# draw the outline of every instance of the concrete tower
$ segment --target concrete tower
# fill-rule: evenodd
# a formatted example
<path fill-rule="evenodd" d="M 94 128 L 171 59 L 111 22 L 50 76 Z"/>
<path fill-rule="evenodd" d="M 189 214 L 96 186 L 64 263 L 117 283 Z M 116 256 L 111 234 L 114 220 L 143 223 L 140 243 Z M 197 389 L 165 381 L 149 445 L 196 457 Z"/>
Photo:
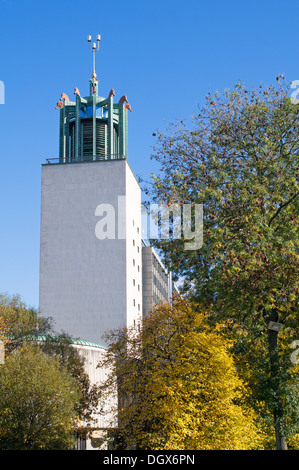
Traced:
<path fill-rule="evenodd" d="M 104 333 L 112 329 L 138 324 L 142 317 L 141 193 L 139 185 L 128 163 L 127 116 L 130 109 L 126 96 L 122 96 L 117 104 L 113 102 L 115 94 L 113 88 L 105 99 L 98 95 L 98 82 L 95 71 L 95 56 L 100 40 L 98 35 L 97 42 L 92 44 L 93 60 L 93 71 L 89 86 L 89 96 L 81 97 L 79 90 L 75 88 L 75 100 L 71 101 L 64 92 L 56 106 L 60 108 L 59 158 L 47 160 L 42 167 L 40 270 L 40 315 L 54 317 L 56 329 L 65 331 L 73 337 L 96 342 L 104 342 L 100 339 Z"/>

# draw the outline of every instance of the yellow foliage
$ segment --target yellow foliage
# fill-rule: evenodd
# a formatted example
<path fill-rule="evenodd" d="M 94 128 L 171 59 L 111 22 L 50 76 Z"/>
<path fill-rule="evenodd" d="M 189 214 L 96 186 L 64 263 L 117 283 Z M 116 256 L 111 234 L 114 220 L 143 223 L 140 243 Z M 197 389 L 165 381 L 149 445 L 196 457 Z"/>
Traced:
<path fill-rule="evenodd" d="M 119 393 L 122 398 L 122 408 L 119 414 L 119 431 L 128 448 L 135 446 L 140 448 L 161 449 L 215 450 L 220 449 L 258 449 L 261 444 L 261 434 L 256 425 L 256 414 L 243 404 L 243 399 L 249 392 L 246 386 L 238 376 L 232 356 L 228 352 L 231 343 L 223 338 L 218 327 L 212 330 L 207 324 L 204 313 L 178 296 L 171 305 L 166 303 L 157 307 L 145 320 L 140 334 L 126 332 L 125 339 L 122 333 L 111 345 L 111 350 L 118 353 L 115 366 L 118 379 Z"/>

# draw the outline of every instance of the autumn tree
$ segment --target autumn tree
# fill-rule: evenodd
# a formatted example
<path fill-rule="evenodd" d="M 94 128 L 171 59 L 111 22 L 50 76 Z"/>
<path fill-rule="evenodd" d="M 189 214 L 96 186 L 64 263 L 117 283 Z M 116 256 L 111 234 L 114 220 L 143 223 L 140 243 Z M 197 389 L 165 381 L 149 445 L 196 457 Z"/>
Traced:
<path fill-rule="evenodd" d="M 170 306 L 167 302 L 157 307 L 144 321 L 141 329 L 125 329 L 113 332 L 107 336 L 110 343 L 106 359 L 102 365 L 111 367 L 111 374 L 101 390 L 109 396 L 113 390 L 118 392 L 118 425 L 116 434 L 118 446 L 124 449 L 177 449 L 247 449 L 258 448 L 260 436 L 254 420 L 255 414 L 243 404 L 243 396 L 247 393 L 245 384 L 238 377 L 232 356 L 228 352 L 229 345 L 218 329 L 208 327 L 204 315 L 185 300 L 177 297 Z"/>
<path fill-rule="evenodd" d="M 205 104 L 191 120 L 173 124 L 164 132 L 158 132 L 153 156 L 161 169 L 153 176 L 152 185 L 148 190 L 149 201 L 169 206 L 176 204 L 203 204 L 203 246 L 197 250 L 184 250 L 184 239 L 153 240 L 153 244 L 162 251 L 166 265 L 177 275 L 185 279 L 184 291 L 204 307 L 210 308 L 212 321 L 226 321 L 232 331 L 238 334 L 240 355 L 246 342 L 246 355 L 253 357 L 256 345 L 266 380 L 261 381 L 256 367 L 251 378 L 257 397 L 265 399 L 265 403 L 273 418 L 277 449 L 287 449 L 287 436 L 298 431 L 298 420 L 289 426 L 287 422 L 292 413 L 287 404 L 293 401 L 293 407 L 298 405 L 298 400 L 290 399 L 288 384 L 294 384 L 293 367 L 289 359 L 291 342 L 298 339 L 299 238 L 298 233 L 299 195 L 298 169 L 299 157 L 299 106 L 293 104 L 288 95 L 289 87 L 283 76 L 278 78 L 275 85 L 249 90 L 240 82 L 232 91 L 227 90 L 223 93 L 208 94 Z M 258 394 L 265 385 L 267 394 Z M 277 330 L 281 325 L 282 329 L 279 335 Z"/>
<path fill-rule="evenodd" d="M 32 335 L 48 333 L 52 331 L 53 325 L 51 318 L 42 317 L 36 309 L 26 306 L 19 295 L 12 295 L 12 296 L 0 294 L 0 319 L 5 325 L 5 331 L 6 337 L 10 339 L 8 346 L 8 353 L 20 347 L 25 338 Z"/>
<path fill-rule="evenodd" d="M 86 435 L 93 424 L 93 415 L 98 405 L 99 395 L 96 385 L 91 385 L 89 377 L 85 369 L 85 360 L 73 345 L 73 340 L 65 333 L 57 334 L 54 329 L 54 324 L 50 318 L 42 318 L 35 309 L 28 308 L 19 296 L 0 295 L 0 338 L 5 337 L 6 359 L 10 364 L 10 357 L 33 345 L 39 347 L 31 350 L 31 354 L 37 351 L 36 358 L 37 363 L 45 354 L 44 364 L 47 360 L 54 362 L 61 372 L 63 381 L 68 373 L 70 383 L 73 383 L 75 394 L 70 388 L 69 392 L 72 396 L 77 398 L 74 404 L 74 412 L 76 416 L 76 431 Z M 34 409 L 30 410 L 29 405 L 24 412 L 24 430 L 28 421 L 25 412 L 29 415 L 38 411 Z M 28 359 L 28 368 L 32 356 L 22 355 L 23 363 Z M 35 446 L 40 444 L 32 441 L 30 445 Z M 15 435 L 16 441 L 20 443 L 19 437 Z M 12 380 L 6 376 L 7 383 Z M 19 388 L 21 391 L 23 386 L 20 382 Z M 49 377 L 49 384 L 51 387 L 51 377 Z M 44 384 L 46 388 L 46 374 Z M 27 372 L 30 376 L 30 367 Z M 20 380 L 25 376 L 21 375 Z M 21 429 L 17 427 L 15 431 Z M 47 391 L 45 388 L 45 396 Z"/>

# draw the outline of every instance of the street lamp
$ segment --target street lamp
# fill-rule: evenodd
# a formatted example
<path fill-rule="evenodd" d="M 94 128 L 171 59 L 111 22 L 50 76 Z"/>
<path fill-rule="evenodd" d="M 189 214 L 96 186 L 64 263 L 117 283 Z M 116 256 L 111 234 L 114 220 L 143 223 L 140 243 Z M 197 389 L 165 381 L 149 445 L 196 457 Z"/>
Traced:
<path fill-rule="evenodd" d="M 270 321 L 268 325 L 268 329 L 274 331 L 279 332 L 281 330 L 282 326 L 282 324 L 277 322 L 271 321 Z"/>

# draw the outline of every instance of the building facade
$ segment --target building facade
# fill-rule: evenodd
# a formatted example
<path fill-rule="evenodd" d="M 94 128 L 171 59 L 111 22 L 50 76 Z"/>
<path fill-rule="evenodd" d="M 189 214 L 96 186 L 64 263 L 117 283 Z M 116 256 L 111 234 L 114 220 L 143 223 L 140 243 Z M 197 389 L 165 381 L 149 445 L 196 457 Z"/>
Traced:
<path fill-rule="evenodd" d="M 141 259 L 140 214 L 141 195 L 139 186 L 126 160 L 106 160 L 93 162 L 59 164 L 47 164 L 42 167 L 41 234 L 40 269 L 40 307 L 41 315 L 54 318 L 57 329 L 65 331 L 72 336 L 96 342 L 102 342 L 102 335 L 109 330 L 132 325 L 141 319 L 142 311 L 142 293 L 140 287 L 142 283 Z"/>
<path fill-rule="evenodd" d="M 40 272 L 39 308 L 42 315 L 54 319 L 57 330 L 63 330 L 73 337 L 104 344 L 103 334 L 113 329 L 131 326 L 141 321 L 142 313 L 141 201 L 141 189 L 127 161 L 127 114 L 131 110 L 125 95 L 114 104 L 114 90 L 105 98 L 98 95 L 98 83 L 94 70 L 89 85 L 89 96 L 81 97 L 79 90 L 75 88 L 75 101 L 71 101 L 64 92 L 56 106 L 60 109 L 60 126 L 59 159 L 49 159 L 42 167 L 41 199 Z"/>
<path fill-rule="evenodd" d="M 112 89 L 106 98 L 98 95 L 98 83 L 94 70 L 89 85 L 89 96 L 81 97 L 79 90 L 75 87 L 73 102 L 64 92 L 57 104 L 60 114 L 59 158 L 49 159 L 42 165 L 41 184 L 40 280 L 39 307 L 42 316 L 54 318 L 56 332 L 65 332 L 74 339 L 74 345 L 86 359 L 86 370 L 93 384 L 102 382 L 108 372 L 97 368 L 98 363 L 105 353 L 105 334 L 112 330 L 139 325 L 155 304 L 170 300 L 174 288 L 172 280 L 155 250 L 142 240 L 141 189 L 128 162 L 128 114 L 131 109 L 126 96 L 121 96 L 118 103 L 114 103 L 115 93 Z M 78 448 L 102 448 L 106 429 L 111 427 L 111 413 L 97 414 L 94 432 L 89 441 L 78 443 Z"/>
<path fill-rule="evenodd" d="M 143 318 L 148 315 L 155 305 L 165 302 L 170 302 L 174 291 L 176 290 L 175 286 L 172 280 L 172 275 L 165 267 L 155 249 L 151 246 L 147 246 L 143 240 L 142 245 L 142 266 L 143 300 Z"/>

